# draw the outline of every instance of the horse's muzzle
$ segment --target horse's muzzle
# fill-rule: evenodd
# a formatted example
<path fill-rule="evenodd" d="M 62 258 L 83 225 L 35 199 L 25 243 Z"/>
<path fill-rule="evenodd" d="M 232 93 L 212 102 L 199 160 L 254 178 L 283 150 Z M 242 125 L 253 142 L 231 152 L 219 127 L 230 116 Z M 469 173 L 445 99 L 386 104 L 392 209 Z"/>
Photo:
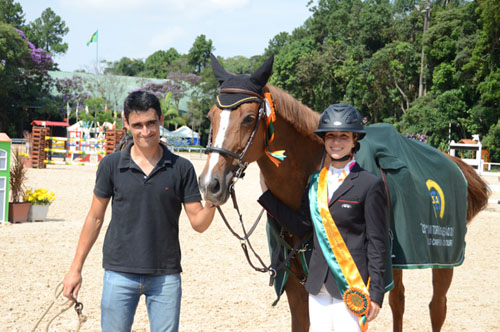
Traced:
<path fill-rule="evenodd" d="M 230 196 L 229 187 L 235 172 L 230 171 L 221 176 L 218 174 L 214 174 L 209 178 L 204 177 L 200 175 L 199 181 L 200 189 L 204 196 L 204 199 L 215 204 L 220 205 L 224 204 L 228 200 Z"/>

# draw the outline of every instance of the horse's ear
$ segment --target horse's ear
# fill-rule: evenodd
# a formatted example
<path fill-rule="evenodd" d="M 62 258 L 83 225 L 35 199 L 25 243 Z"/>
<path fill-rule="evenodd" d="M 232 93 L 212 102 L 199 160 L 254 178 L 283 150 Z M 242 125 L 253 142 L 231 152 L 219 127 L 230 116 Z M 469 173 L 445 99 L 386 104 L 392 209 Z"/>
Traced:
<path fill-rule="evenodd" d="M 265 86 L 268 80 L 272 73 L 273 62 L 274 60 L 274 55 L 271 55 L 251 76 L 251 80 L 263 87 Z"/>
<path fill-rule="evenodd" d="M 211 53 L 211 64 L 213 71 L 214 74 L 220 85 L 228 78 L 232 76 L 233 76 L 224 69 L 215 56 Z"/>

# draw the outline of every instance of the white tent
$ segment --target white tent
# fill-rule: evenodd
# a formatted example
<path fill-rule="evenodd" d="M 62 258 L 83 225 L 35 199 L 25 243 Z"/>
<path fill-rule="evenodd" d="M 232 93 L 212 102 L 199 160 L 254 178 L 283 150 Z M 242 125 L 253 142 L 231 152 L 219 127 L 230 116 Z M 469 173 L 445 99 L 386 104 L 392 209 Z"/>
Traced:
<path fill-rule="evenodd" d="M 162 126 L 160 126 L 160 136 L 163 137 L 167 137 L 172 136 L 172 132 Z"/>
<path fill-rule="evenodd" d="M 166 138 L 169 144 L 174 145 L 199 145 L 200 143 L 199 134 L 193 131 L 187 126 L 182 126 L 176 130 L 171 132 L 165 129 L 163 132 L 162 136 Z"/>
<path fill-rule="evenodd" d="M 185 138 L 199 138 L 199 134 L 195 132 L 193 132 L 190 128 L 186 126 L 183 126 L 172 132 L 173 136 L 175 136 Z"/>

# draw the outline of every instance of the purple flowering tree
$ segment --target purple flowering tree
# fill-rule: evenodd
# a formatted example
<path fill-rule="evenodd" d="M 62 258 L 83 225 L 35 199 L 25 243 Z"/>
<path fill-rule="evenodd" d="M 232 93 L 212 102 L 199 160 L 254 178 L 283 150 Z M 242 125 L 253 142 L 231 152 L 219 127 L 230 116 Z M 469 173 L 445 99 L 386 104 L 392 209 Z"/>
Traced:
<path fill-rule="evenodd" d="M 85 107 L 85 100 L 89 99 L 91 95 L 85 91 L 86 82 L 81 76 L 75 75 L 71 78 L 56 79 L 55 84 L 58 93 L 57 97 L 60 111 L 63 116 L 65 116 L 66 110 L 66 106 L 69 105 L 71 109 L 75 109 L 79 104 L 81 112 Z"/>
<path fill-rule="evenodd" d="M 429 135 L 421 134 L 415 134 L 407 133 L 406 132 L 405 137 L 415 140 L 425 143 L 427 143 L 429 137 L 427 136 Z"/>
<path fill-rule="evenodd" d="M 202 78 L 195 74 L 189 74 L 177 72 L 171 72 L 167 77 L 167 79 L 163 82 L 154 82 L 150 81 L 145 84 L 138 90 L 142 90 L 150 92 L 157 96 L 160 100 L 162 104 L 162 108 L 165 118 L 165 126 L 174 126 L 177 130 L 178 125 L 185 124 L 185 120 L 179 115 L 179 104 L 181 99 L 194 90 L 196 86 L 200 83 Z"/>
<path fill-rule="evenodd" d="M 36 48 L 34 44 L 29 41 L 22 30 L 18 29 L 14 29 L 20 34 L 21 38 L 25 40 L 30 50 L 33 69 L 40 70 L 47 74 L 47 70 L 54 69 L 54 63 L 51 55 L 44 50 L 40 48 Z"/>
<path fill-rule="evenodd" d="M 189 90 L 193 88 L 200 83 L 202 78 L 200 76 L 191 73 L 189 74 L 178 72 L 171 72 L 167 77 L 166 81 L 160 83 L 151 81 L 143 85 L 140 89 L 146 91 L 150 92 L 154 94 L 162 101 L 168 93 L 171 92 L 172 98 L 175 106 L 178 110 L 180 100 L 185 97 Z"/>
<path fill-rule="evenodd" d="M 45 51 L 34 46 L 26 37 L 22 31 L 0 21 L 0 131 L 7 131 L 11 137 L 22 137 L 22 132 L 30 127 L 30 121 L 36 119 L 50 119 L 57 115 L 57 109 L 50 95 L 53 81 L 47 72 L 55 66 L 52 57 Z"/>

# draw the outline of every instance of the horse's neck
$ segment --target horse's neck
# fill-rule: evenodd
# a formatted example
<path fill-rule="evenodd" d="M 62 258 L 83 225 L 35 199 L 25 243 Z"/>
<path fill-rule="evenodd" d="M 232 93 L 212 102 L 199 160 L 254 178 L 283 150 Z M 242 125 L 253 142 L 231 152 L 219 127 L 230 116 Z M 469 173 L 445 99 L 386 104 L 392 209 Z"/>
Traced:
<path fill-rule="evenodd" d="M 258 160 L 258 164 L 264 176 L 267 185 L 273 194 L 281 200 L 285 204 L 294 209 L 298 209 L 309 177 L 312 173 L 318 169 L 322 156 L 323 146 L 309 137 L 302 136 L 293 126 L 282 120 L 275 123 L 275 139 L 266 149 L 271 152 L 279 150 L 285 150 L 286 159 L 277 167 L 272 163 L 266 155 Z"/>

